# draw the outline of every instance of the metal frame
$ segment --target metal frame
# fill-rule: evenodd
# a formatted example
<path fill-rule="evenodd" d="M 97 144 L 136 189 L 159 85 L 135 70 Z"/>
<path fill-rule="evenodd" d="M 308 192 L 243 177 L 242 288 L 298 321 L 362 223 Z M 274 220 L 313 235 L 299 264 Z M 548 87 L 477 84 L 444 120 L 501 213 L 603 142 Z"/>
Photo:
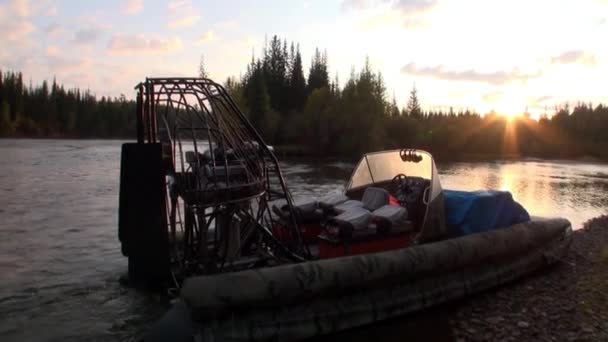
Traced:
<path fill-rule="evenodd" d="M 174 275 L 178 279 L 193 274 L 222 272 L 271 264 L 302 261 L 311 258 L 309 249 L 303 241 L 293 208 L 293 199 L 286 185 L 277 158 L 222 86 L 206 78 L 148 78 L 137 86 L 137 143 L 162 143 L 167 182 L 168 230 Z M 290 234 L 289 244 L 274 237 L 273 230 L 279 219 L 270 209 L 270 204 L 280 199 L 287 204 L 290 214 L 283 226 Z M 229 246 L 235 247 L 237 257 L 228 255 Z M 188 149 L 190 158 L 185 157 Z"/>

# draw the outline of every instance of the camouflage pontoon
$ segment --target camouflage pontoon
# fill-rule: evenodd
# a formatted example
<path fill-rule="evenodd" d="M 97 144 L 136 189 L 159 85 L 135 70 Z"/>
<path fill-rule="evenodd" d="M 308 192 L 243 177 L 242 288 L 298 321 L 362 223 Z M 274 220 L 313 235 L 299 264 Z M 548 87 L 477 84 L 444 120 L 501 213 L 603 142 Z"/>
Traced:
<path fill-rule="evenodd" d="M 273 203 L 273 211 L 285 220 L 296 217 L 306 239 L 314 257 L 308 261 L 220 274 L 191 277 L 185 281 L 181 289 L 179 302 L 150 332 L 148 340 L 187 340 L 194 335 L 205 341 L 235 341 L 264 340 L 281 341 L 300 340 L 368 324 L 405 314 L 487 289 L 511 281 L 558 260 L 567 252 L 571 241 L 571 224 L 565 219 L 533 219 L 503 227 L 489 227 L 483 232 L 454 237 L 447 227 L 443 192 L 432 155 L 416 150 L 396 150 L 368 154 L 361 159 L 343 193 L 314 200 L 294 201 L 293 210 L 282 213 L 281 203 Z M 281 237 L 280 219 L 274 229 L 277 239 L 288 245 L 290 239 Z"/>

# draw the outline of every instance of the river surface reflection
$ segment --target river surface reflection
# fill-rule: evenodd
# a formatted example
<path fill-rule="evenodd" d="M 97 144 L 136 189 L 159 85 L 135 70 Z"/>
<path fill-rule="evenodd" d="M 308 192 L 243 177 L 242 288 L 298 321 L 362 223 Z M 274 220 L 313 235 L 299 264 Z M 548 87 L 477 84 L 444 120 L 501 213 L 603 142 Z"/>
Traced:
<path fill-rule="evenodd" d="M 117 235 L 118 192 L 121 141 L 67 140 L 0 140 L 0 155 L 2 159 L 0 170 L 0 272 L 0 341 L 42 341 L 128 340 L 139 333 L 165 310 L 153 296 L 119 286 L 117 279 L 126 272 L 126 259 L 121 255 Z M 577 162 L 537 160 L 451 163 L 438 164 L 443 188 L 466 190 L 491 189 L 509 190 L 533 215 L 567 217 L 577 229 L 588 219 L 608 212 L 608 166 L 604 164 Z M 295 196 L 318 196 L 342 189 L 355 163 L 296 161 L 282 162 L 287 183 Z"/>

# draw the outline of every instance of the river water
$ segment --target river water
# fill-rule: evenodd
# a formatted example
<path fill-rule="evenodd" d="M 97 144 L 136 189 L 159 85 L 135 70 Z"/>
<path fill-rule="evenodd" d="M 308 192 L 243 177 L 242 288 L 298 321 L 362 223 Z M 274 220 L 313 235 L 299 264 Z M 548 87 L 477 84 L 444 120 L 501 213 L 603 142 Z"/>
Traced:
<path fill-rule="evenodd" d="M 120 286 L 117 279 L 126 272 L 126 259 L 122 257 L 117 237 L 117 217 L 120 153 L 121 141 L 65 140 L 0 140 L 0 341 L 83 341 L 132 340 L 165 310 L 157 297 Z M 498 189 L 507 190 L 534 215 L 567 217 L 577 230 L 585 221 L 608 212 L 608 164 L 567 161 L 526 159 L 517 161 L 467 162 L 439 164 L 440 178 L 444 188 L 465 190 Z M 324 163 L 292 161 L 283 163 L 283 170 L 290 188 L 295 196 L 318 195 L 341 188 L 355 164 L 338 162 Z"/>

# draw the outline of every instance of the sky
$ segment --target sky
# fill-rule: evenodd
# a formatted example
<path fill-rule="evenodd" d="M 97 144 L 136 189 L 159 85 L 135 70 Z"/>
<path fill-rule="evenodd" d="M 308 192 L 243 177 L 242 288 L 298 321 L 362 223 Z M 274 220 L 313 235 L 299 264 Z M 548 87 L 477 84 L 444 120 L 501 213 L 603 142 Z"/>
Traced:
<path fill-rule="evenodd" d="M 300 44 L 306 69 L 316 47 L 327 51 L 331 78 L 337 75 L 342 85 L 350 76 L 352 69 L 359 70 L 368 57 L 374 70 L 382 72 L 389 97 L 395 96 L 399 105 L 404 106 L 414 84 L 424 109 L 472 109 L 482 113 L 493 111 L 510 115 L 530 111 L 534 116 L 565 102 L 608 103 L 608 0 L 442 0 L 259 0 L 255 1 L 135 0 L 80 1 L 76 0 L 0 0 L 0 70 L 23 71 L 26 81 L 36 83 L 54 78 L 68 87 L 88 88 L 97 95 L 134 97 L 133 86 L 148 76 L 196 76 L 202 54 L 210 77 L 219 82 L 244 73 L 252 55 L 260 56 L 265 39 L 274 35 Z"/>

